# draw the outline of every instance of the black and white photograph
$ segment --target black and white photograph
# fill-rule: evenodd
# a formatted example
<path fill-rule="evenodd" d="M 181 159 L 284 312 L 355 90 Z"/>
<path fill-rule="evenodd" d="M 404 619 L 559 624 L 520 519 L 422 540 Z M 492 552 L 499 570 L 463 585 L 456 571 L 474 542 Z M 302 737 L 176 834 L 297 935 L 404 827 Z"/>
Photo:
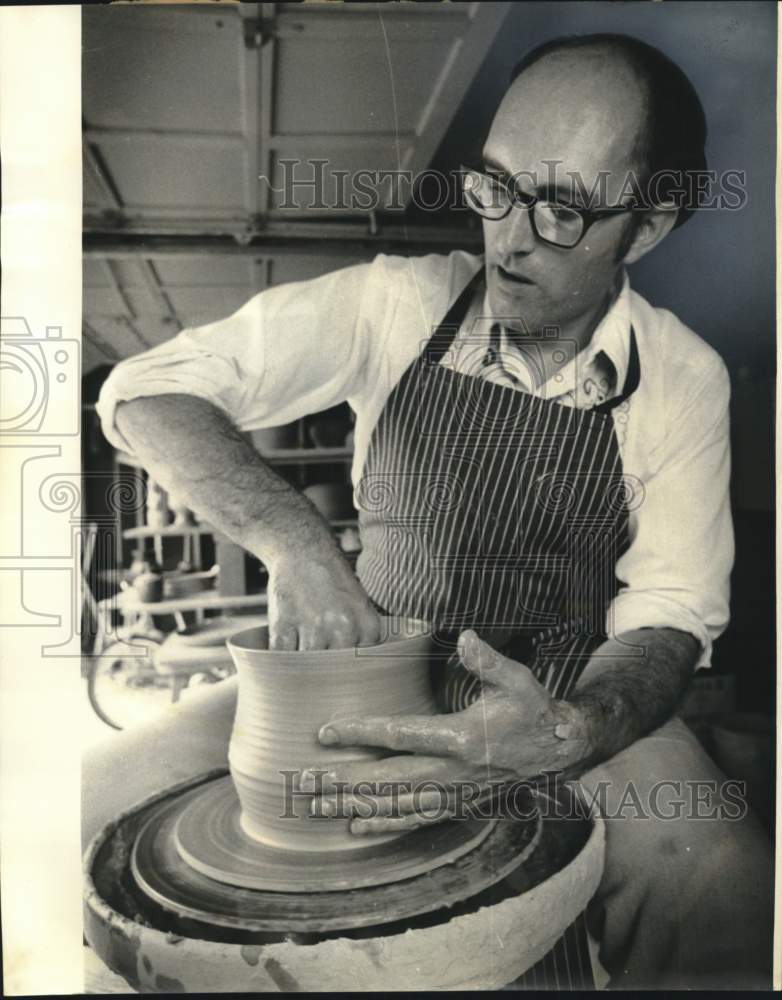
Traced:
<path fill-rule="evenodd" d="M 774 966 L 777 652 L 775 528 L 777 4 L 762 2 L 350 2 L 206 3 L 91 4 L 3 11 L 2 98 L 15 97 L 0 123 L 4 175 L 0 449 L 6 510 L 0 547 L 6 733 L 2 743 L 4 973 L 8 995 L 75 993 L 65 972 L 40 969 L 35 912 L 53 940 L 67 923 L 84 995 L 462 990 L 770 990 L 780 983 Z M 25 108 L 25 45 L 44 68 Z M 44 857 L 69 865 L 74 889 L 44 875 Z M 75 73 L 58 89 L 56 63 L 58 46 Z"/>

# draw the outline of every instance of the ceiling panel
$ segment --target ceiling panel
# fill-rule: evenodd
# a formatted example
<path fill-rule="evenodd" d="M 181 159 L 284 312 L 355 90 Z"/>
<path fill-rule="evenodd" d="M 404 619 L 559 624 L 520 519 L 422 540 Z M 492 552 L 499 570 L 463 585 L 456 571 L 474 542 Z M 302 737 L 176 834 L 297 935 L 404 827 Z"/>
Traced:
<path fill-rule="evenodd" d="M 153 341 L 149 335 L 137 329 L 131 320 L 115 317 L 102 317 L 99 324 L 95 323 L 95 328 L 106 341 L 116 350 L 120 357 L 129 357 L 153 345 Z M 88 315 L 88 323 L 92 326 Z"/>
<path fill-rule="evenodd" d="M 367 220 L 369 208 L 403 209 L 410 190 L 379 185 L 380 203 L 371 203 L 357 198 L 353 179 L 340 190 L 332 182 L 341 170 L 354 179 L 356 172 L 426 167 L 497 32 L 509 5 L 498 3 L 313 4 L 85 5 L 82 10 L 83 38 L 84 198 L 86 241 L 94 232 L 109 233 L 121 249 L 127 233 L 150 232 L 208 238 L 210 233 L 233 233 L 241 242 L 248 231 L 262 230 L 264 221 L 323 215 L 351 215 Z M 302 255 L 289 245 L 284 252 L 265 247 L 260 255 L 202 254 L 183 247 L 182 256 L 111 253 L 98 260 L 94 247 L 85 261 L 85 334 L 91 345 L 84 355 L 86 368 L 114 357 L 127 357 L 170 337 L 185 325 L 199 325 L 229 314 L 265 285 L 311 278 L 352 262 L 330 245 L 328 229 L 323 229 L 323 253 Z M 328 161 L 323 212 L 282 208 L 284 200 L 270 191 L 267 176 L 281 189 L 280 158 Z"/>
<path fill-rule="evenodd" d="M 330 153 L 314 155 L 307 137 L 299 137 L 283 154 L 271 157 L 270 208 L 282 217 L 299 216 L 313 218 L 320 214 L 334 215 L 336 210 L 340 214 L 367 216 L 367 212 L 404 207 L 409 196 L 409 183 L 404 174 L 398 172 L 412 144 L 403 142 L 398 145 L 392 140 L 371 144 L 367 143 L 333 149 Z M 396 170 L 396 178 L 387 175 Z"/>
<path fill-rule="evenodd" d="M 132 7 L 88 7 L 83 12 L 83 113 L 90 126 L 216 132 L 241 131 L 240 55 L 242 46 L 238 13 L 230 8 L 215 11 L 193 8 L 185 10 L 148 8 L 141 10 Z"/>
<path fill-rule="evenodd" d="M 83 268 L 82 273 L 84 287 L 106 287 L 110 284 L 109 279 L 106 274 L 105 264 L 101 261 L 87 257 L 83 259 Z"/>
<path fill-rule="evenodd" d="M 421 95 L 431 93 L 454 41 L 453 32 L 446 31 L 436 40 L 390 40 L 387 51 L 381 25 L 377 22 L 376 36 L 366 38 L 360 47 L 347 32 L 343 38 L 287 38 L 278 42 L 273 126 L 275 133 L 322 133 L 371 135 L 376 132 L 414 135 L 422 109 Z M 415 19 L 410 17 L 411 28 Z"/>
<path fill-rule="evenodd" d="M 103 143 L 101 150 L 105 163 L 122 195 L 123 203 L 129 212 L 149 212 L 157 216 L 190 214 L 197 215 L 229 215 L 244 216 L 243 200 L 245 161 L 242 147 L 202 146 L 196 150 L 174 143 L 167 144 L 137 137 L 132 141 Z"/>
<path fill-rule="evenodd" d="M 119 316 L 130 315 L 130 312 L 115 290 L 109 287 L 101 288 L 86 286 L 83 292 L 83 308 L 86 315 Z"/>
<path fill-rule="evenodd" d="M 179 258 L 173 257 L 156 259 L 154 267 L 161 281 L 168 286 L 197 286 L 207 281 L 210 285 L 246 286 L 253 280 L 253 260 L 247 258 L 215 255 L 195 258 Z"/>

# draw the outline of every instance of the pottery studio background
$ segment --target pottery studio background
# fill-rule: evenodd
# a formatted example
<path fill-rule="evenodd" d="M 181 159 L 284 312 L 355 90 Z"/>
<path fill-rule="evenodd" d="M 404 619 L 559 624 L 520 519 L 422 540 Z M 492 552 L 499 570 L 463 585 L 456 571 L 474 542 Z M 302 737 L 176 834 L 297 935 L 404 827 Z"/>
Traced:
<path fill-rule="evenodd" d="M 314 276 L 386 252 L 413 254 L 480 248 L 480 229 L 466 211 L 449 206 L 423 211 L 409 200 L 400 210 L 387 202 L 375 211 L 339 205 L 327 184 L 319 207 L 302 187 L 299 207 L 288 207 L 261 177 L 284 189 L 285 161 L 326 160 L 331 171 L 384 170 L 402 164 L 414 174 L 430 169 L 450 175 L 476 154 L 514 63 L 527 48 L 561 33 L 624 31 L 659 46 L 685 69 L 701 96 L 709 120 L 709 167 L 746 171 L 747 203 L 740 212 L 702 212 L 632 271 L 632 282 L 653 304 L 670 308 L 718 350 L 729 366 L 733 387 L 733 502 L 737 545 L 731 626 L 715 646 L 713 670 L 697 683 L 687 711 L 725 769 L 753 779 L 762 813 L 769 817 L 775 675 L 773 484 L 773 401 L 775 374 L 774 263 L 775 5 L 756 3 L 682 3 L 617 5 L 597 2 L 457 5 L 294 5 L 84 7 L 82 12 L 84 157 L 83 463 L 90 476 L 84 485 L 88 514 L 98 524 L 107 513 L 105 482 L 145 476 L 106 444 L 92 407 L 111 365 L 192 326 L 226 316 L 262 287 Z M 99 713 L 124 726 L 171 699 L 170 687 L 131 682 L 119 701 L 101 703 L 106 678 L 94 675 L 94 644 L 113 641 L 116 627 L 132 624 L 154 631 L 153 649 L 179 627 L 226 613 L 257 612 L 266 577 L 259 563 L 191 518 L 148 483 L 146 503 L 123 514 L 86 564 L 85 714 L 97 740 L 112 733 Z M 354 555 L 358 544 L 349 490 L 350 416 L 345 407 L 255 440 L 328 515 L 345 551 Z M 215 680 L 221 673 L 208 658 L 190 680 Z M 142 572 L 163 578 L 144 594 L 131 588 Z M 430 182 L 420 193 L 430 206 L 439 199 Z M 140 598 L 168 601 L 158 611 Z"/>

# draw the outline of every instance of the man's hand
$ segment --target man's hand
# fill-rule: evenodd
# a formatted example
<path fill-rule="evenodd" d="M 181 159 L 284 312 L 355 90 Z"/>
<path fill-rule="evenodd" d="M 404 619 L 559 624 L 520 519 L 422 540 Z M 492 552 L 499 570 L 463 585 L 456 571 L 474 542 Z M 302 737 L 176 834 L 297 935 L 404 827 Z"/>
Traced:
<path fill-rule="evenodd" d="M 284 650 L 312 650 L 332 648 L 344 648 L 377 643 L 380 638 L 380 619 L 348 563 L 334 545 L 324 543 L 313 550 L 313 547 L 277 558 L 270 569 L 268 592 L 269 637 L 270 648 Z"/>
<path fill-rule="evenodd" d="M 352 718 L 335 721 L 322 728 L 319 734 L 321 744 L 351 746 L 366 745 L 404 752 L 405 756 L 393 756 L 375 762 L 348 764 L 324 777 L 323 798 L 314 803 L 314 810 L 329 814 L 352 812 L 351 832 L 358 834 L 405 830 L 451 817 L 457 811 L 467 786 L 485 796 L 498 783 L 529 778 L 551 769 L 563 769 L 588 752 L 578 735 L 580 728 L 576 713 L 568 704 L 556 701 L 524 665 L 507 659 L 469 630 L 460 637 L 460 654 L 463 665 L 485 683 L 481 699 L 463 711 L 447 715 Z"/>
<path fill-rule="evenodd" d="M 555 700 L 526 667 L 501 655 L 471 632 L 463 633 L 460 642 L 461 663 L 484 682 L 482 697 L 465 711 L 443 716 L 348 719 L 329 723 L 319 733 L 322 744 L 369 745 L 405 752 L 373 763 L 349 764 L 327 776 L 323 784 L 324 798 L 315 802 L 313 811 L 334 812 L 354 806 L 353 833 L 400 831 L 449 818 L 464 800 L 459 783 L 473 783 L 488 791 L 491 784 L 525 779 L 550 771 L 561 771 L 572 779 L 669 721 L 689 684 L 700 647 L 692 635 L 670 628 L 641 628 L 607 640 L 594 651 L 568 702 Z M 378 794 L 367 794 L 367 785 L 391 783 Z M 398 794 L 401 785 L 410 785 L 411 791 Z M 426 781 L 439 784 L 422 792 Z"/>

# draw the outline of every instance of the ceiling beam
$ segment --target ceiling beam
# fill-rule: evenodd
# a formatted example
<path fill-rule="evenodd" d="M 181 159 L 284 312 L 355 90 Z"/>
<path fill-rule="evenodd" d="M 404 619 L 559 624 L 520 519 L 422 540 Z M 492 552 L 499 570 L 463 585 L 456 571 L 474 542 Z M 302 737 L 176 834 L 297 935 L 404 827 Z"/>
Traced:
<path fill-rule="evenodd" d="M 458 230 L 425 230 L 418 232 L 395 227 L 394 231 L 381 229 L 376 235 L 367 233 L 343 234 L 336 238 L 324 235 L 322 226 L 319 235 L 263 233 L 242 244 L 231 237 L 210 234 L 148 235 L 125 233 L 86 234 L 84 244 L 84 254 L 86 258 L 125 259 L 141 256 L 152 258 L 169 255 L 195 257 L 204 255 L 270 257 L 313 256 L 337 258 L 371 257 L 379 253 L 416 254 L 448 252 L 457 248 L 477 253 L 482 252 L 483 244 L 480 231 Z"/>
<path fill-rule="evenodd" d="M 484 249 L 481 227 L 403 225 L 382 220 L 371 230 L 366 222 L 327 220 L 312 221 L 302 220 L 268 221 L 264 224 L 239 226 L 208 220 L 193 220 L 187 224 L 172 225 L 171 220 L 132 222 L 117 227 L 98 217 L 84 220 L 84 256 L 108 259 L 119 259 L 136 256 L 221 254 L 277 257 L 307 255 L 336 257 L 369 256 L 380 252 L 403 253 L 447 252 L 457 248 L 479 253 Z"/>
<path fill-rule="evenodd" d="M 465 212 L 465 217 L 474 224 L 462 226 L 412 225 L 397 221 L 391 222 L 381 216 L 376 218 L 373 228 L 365 218 L 361 221 L 333 217 L 312 222 L 305 219 L 227 220 L 199 218 L 177 220 L 168 218 L 127 219 L 120 225 L 101 215 L 86 215 L 84 221 L 85 242 L 93 241 L 97 238 L 111 238 L 115 240 L 144 238 L 153 236 L 174 239 L 182 237 L 195 238 L 229 237 L 238 243 L 249 243 L 253 240 L 284 238 L 317 239 L 324 243 L 346 239 L 372 238 L 444 244 L 454 240 L 474 245 L 482 241 L 482 231 L 474 215 Z"/>

